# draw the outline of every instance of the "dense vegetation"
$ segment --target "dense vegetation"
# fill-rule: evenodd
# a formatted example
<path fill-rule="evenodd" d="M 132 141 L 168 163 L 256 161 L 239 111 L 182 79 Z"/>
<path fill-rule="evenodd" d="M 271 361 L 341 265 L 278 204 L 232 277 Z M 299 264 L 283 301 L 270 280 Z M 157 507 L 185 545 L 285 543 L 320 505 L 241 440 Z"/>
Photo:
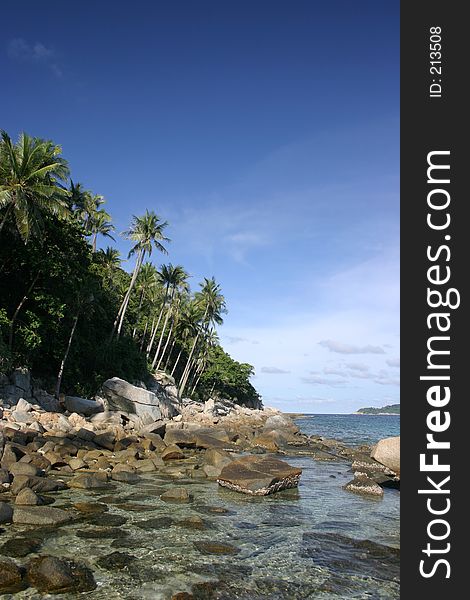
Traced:
<path fill-rule="evenodd" d="M 389 405 L 379 408 L 372 407 L 360 408 L 357 412 L 361 414 L 385 414 L 383 413 L 392 414 L 400 414 L 400 404 L 392 404 L 394 405 Z"/>
<path fill-rule="evenodd" d="M 99 236 L 113 240 L 116 235 L 110 214 L 104 208 L 105 200 L 70 179 L 69 166 L 54 143 L 22 134 L 15 144 L 4 131 L 0 143 L 0 372 L 6 372 L 17 366 L 27 366 L 50 390 L 89 395 L 94 394 L 106 378 L 116 375 L 131 381 L 145 379 L 152 370 L 163 370 L 175 377 L 181 394 L 204 400 L 211 395 L 234 398 L 241 403 L 255 403 L 259 397 L 249 380 L 253 372 L 252 366 L 234 361 L 220 346 L 215 326 L 222 324 L 227 307 L 219 285 L 214 278 L 205 278 L 196 292 L 190 292 L 188 274 L 181 265 L 163 264 L 158 269 L 152 261 L 168 252 L 167 223 L 151 210 L 133 218 L 128 230 L 121 235 L 132 243 L 128 258 L 134 260 L 131 274 L 122 268 L 122 260 L 117 248 L 98 249 L 97 241 Z"/>

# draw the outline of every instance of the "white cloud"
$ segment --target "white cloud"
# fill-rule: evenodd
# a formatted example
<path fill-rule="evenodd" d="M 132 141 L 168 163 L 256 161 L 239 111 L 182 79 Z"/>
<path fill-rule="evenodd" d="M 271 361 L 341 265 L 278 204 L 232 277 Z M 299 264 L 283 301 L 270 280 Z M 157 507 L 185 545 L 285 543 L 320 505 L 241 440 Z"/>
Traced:
<path fill-rule="evenodd" d="M 357 371 L 365 372 L 369 370 L 369 366 L 364 363 L 345 363 L 345 366 L 349 369 Z"/>
<path fill-rule="evenodd" d="M 318 344 L 328 349 L 332 352 L 343 354 L 385 354 L 385 352 L 381 346 L 375 346 L 371 345 L 359 346 L 344 343 L 333 340 L 322 340 Z"/>
<path fill-rule="evenodd" d="M 400 366 L 400 359 L 398 358 L 392 358 L 394 359 L 390 359 L 386 360 L 386 364 L 391 367 L 399 368 Z"/>
<path fill-rule="evenodd" d="M 62 71 L 57 63 L 56 55 L 53 49 L 46 46 L 40 42 L 36 42 L 32 45 L 22 38 L 14 38 L 9 41 L 7 45 L 7 54 L 10 59 L 20 62 L 26 62 L 46 66 L 58 77 L 62 77 Z"/>
<path fill-rule="evenodd" d="M 271 374 L 289 374 L 290 372 L 291 371 L 280 369 L 282 368 L 274 367 L 264 366 L 260 369 L 262 373 Z"/>
<path fill-rule="evenodd" d="M 344 384 L 346 380 L 338 378 L 334 379 L 330 379 L 318 376 L 309 376 L 307 377 L 302 377 L 301 379 L 303 383 L 317 385 L 317 384 L 321 385 L 325 385 L 333 387 Z"/>

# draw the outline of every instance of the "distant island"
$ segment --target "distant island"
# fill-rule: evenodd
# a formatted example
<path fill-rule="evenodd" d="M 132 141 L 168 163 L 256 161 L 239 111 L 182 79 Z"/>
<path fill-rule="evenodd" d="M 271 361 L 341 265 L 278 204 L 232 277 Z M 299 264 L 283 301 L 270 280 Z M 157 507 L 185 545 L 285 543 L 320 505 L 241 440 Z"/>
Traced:
<path fill-rule="evenodd" d="M 358 409 L 356 414 L 387 414 L 400 415 L 400 404 L 394 404 L 378 408 L 372 407 L 362 408 Z"/>

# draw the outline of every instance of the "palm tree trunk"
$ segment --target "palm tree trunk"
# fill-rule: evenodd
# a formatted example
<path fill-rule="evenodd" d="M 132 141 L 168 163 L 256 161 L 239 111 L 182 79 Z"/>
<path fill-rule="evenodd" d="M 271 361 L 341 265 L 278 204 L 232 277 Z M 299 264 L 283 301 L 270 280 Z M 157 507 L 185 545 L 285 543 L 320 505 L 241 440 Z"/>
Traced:
<path fill-rule="evenodd" d="M 139 350 L 142 352 L 143 347 L 147 330 L 148 326 L 148 318 L 145 323 L 144 331 L 143 333 L 141 342 Z"/>
<path fill-rule="evenodd" d="M 170 347 L 165 364 L 163 368 L 164 371 L 166 372 L 169 365 L 170 359 L 172 355 L 176 341 L 176 339 L 174 338 Z"/>
<path fill-rule="evenodd" d="M 176 362 L 175 362 L 171 372 L 170 375 L 173 376 L 180 359 L 182 352 L 183 349 L 182 346 L 177 357 Z"/>
<path fill-rule="evenodd" d="M 200 373 L 198 374 L 197 379 L 191 391 L 190 395 L 191 397 L 194 393 L 196 389 L 202 375 L 204 371 L 204 369 L 201 369 Z"/>
<path fill-rule="evenodd" d="M 154 368 L 156 363 L 159 356 L 160 351 L 164 335 L 170 314 L 171 314 L 174 295 L 174 288 L 171 295 L 169 306 L 166 313 L 164 322 L 160 336 L 158 346 L 154 358 L 152 362 L 152 368 Z"/>
<path fill-rule="evenodd" d="M 55 394 L 56 398 L 59 398 L 60 389 L 65 365 L 70 349 L 79 317 L 79 310 L 74 318 L 73 323 L 66 350 L 59 369 L 58 377 L 56 385 Z"/>
<path fill-rule="evenodd" d="M 156 368 L 157 372 L 159 369 L 166 352 L 172 334 L 174 322 L 174 320 L 172 320 L 169 332 L 167 337 L 166 342 L 164 347 L 160 358 Z"/>
<path fill-rule="evenodd" d="M 13 315 L 10 323 L 9 332 L 9 341 L 8 346 L 11 351 L 12 349 L 13 341 L 14 325 L 20 311 L 22 307 L 27 300 L 29 295 L 33 289 L 40 275 L 40 271 L 38 271 L 35 276 L 26 293 L 18 305 Z"/>
<path fill-rule="evenodd" d="M 188 359 L 180 382 L 180 389 L 179 391 L 181 398 L 184 391 L 186 385 L 190 367 L 195 348 L 200 334 L 200 332 L 198 332 L 194 339 Z"/>
<path fill-rule="evenodd" d="M 198 331 L 193 343 L 187 363 L 181 379 L 180 386 L 180 396 L 182 397 L 188 378 L 190 365 L 193 354 L 198 340 L 200 335 L 200 331 Z M 207 306 L 203 317 L 202 322 L 204 322 L 207 316 L 208 309 Z"/>
<path fill-rule="evenodd" d="M 137 317 L 139 317 L 139 314 L 142 306 L 144 294 L 144 290 L 142 290 L 139 302 L 137 314 Z M 133 330 L 132 338 L 134 339 L 136 334 L 137 328 L 137 323 Z"/>
<path fill-rule="evenodd" d="M 153 331 L 146 353 L 148 358 L 152 349 L 156 335 L 164 310 L 168 295 L 168 292 L 169 286 L 167 286 L 165 291 L 165 295 L 163 301 L 162 307 L 160 311 L 157 323 L 154 330 Z"/>
<path fill-rule="evenodd" d="M 130 284 L 124 298 L 113 326 L 112 336 L 113 336 L 117 325 L 117 335 L 119 338 L 121 331 L 126 311 L 128 306 L 131 293 L 136 281 L 145 253 L 145 251 L 139 251 Z"/>
<path fill-rule="evenodd" d="M 96 253 L 97 240 L 97 236 L 98 234 L 96 231 L 93 236 L 93 243 L 92 245 L 93 253 Z"/>

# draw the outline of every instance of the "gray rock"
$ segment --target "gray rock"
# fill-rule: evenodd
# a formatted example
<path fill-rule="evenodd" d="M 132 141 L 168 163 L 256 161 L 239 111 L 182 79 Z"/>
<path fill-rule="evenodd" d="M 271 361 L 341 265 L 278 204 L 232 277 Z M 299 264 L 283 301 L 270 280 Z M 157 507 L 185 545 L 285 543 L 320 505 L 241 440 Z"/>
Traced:
<path fill-rule="evenodd" d="M 382 487 L 375 482 L 371 478 L 364 474 L 357 473 L 354 479 L 346 484 L 344 487 L 345 490 L 361 495 L 377 497 L 382 498 L 384 493 Z"/>
<path fill-rule="evenodd" d="M 4 502 L 0 502 L 0 523 L 10 523 L 12 522 L 13 510 L 10 504 Z"/>
<path fill-rule="evenodd" d="M 302 470 L 291 466 L 285 462 L 272 457 L 267 457 L 255 455 L 250 455 L 235 460 L 225 466 L 217 480 L 220 485 L 236 491 L 252 495 L 267 495 L 284 489 L 297 487 Z"/>
<path fill-rule="evenodd" d="M 107 478 L 102 478 L 98 476 L 98 472 L 93 475 L 83 474 L 77 475 L 68 482 L 68 486 L 72 488 L 85 489 L 97 489 L 102 488 L 107 486 Z"/>
<path fill-rule="evenodd" d="M 16 496 L 23 488 L 29 488 L 36 492 L 49 492 L 64 489 L 67 487 L 64 482 L 58 480 L 54 480 L 42 477 L 38 477 L 25 475 L 16 475 L 11 486 L 11 492 Z"/>
<path fill-rule="evenodd" d="M 34 390 L 34 398 L 38 405 L 42 408 L 47 412 L 59 412 L 62 410 L 59 401 L 55 397 L 43 390 Z"/>
<path fill-rule="evenodd" d="M 180 487 L 172 488 L 161 494 L 160 498 L 166 502 L 175 502 L 188 503 L 191 501 L 191 497 L 189 493 L 186 488 Z"/>
<path fill-rule="evenodd" d="M 26 463 L 21 461 L 11 465 L 9 469 L 10 473 L 14 476 L 20 475 L 35 476 L 39 475 L 39 471 L 36 466 L 30 463 Z"/>
<path fill-rule="evenodd" d="M 24 392 L 24 398 L 31 398 L 31 379 L 29 370 L 25 368 L 16 368 L 10 376 L 11 383 L 18 388 L 22 389 Z"/>
<path fill-rule="evenodd" d="M 35 492 L 29 488 L 23 488 L 18 494 L 15 500 L 15 505 L 33 506 L 37 506 L 42 504 L 41 500 L 39 496 Z"/>
<path fill-rule="evenodd" d="M 104 382 L 103 387 L 103 392 L 105 400 L 105 410 L 122 412 L 139 417 L 146 415 L 150 415 L 153 421 L 160 420 L 162 416 L 159 398 L 152 392 L 135 386 L 119 378 L 115 377 Z"/>
<path fill-rule="evenodd" d="M 51 556 L 41 556 L 30 561 L 27 571 L 29 581 L 39 592 L 52 593 L 74 593 L 90 591 L 96 589 L 96 584 L 90 569 L 84 565 L 70 560 L 66 560 Z"/>
<path fill-rule="evenodd" d="M 378 462 L 392 470 L 392 471 L 398 475 L 400 474 L 400 436 L 382 439 L 373 448 L 371 454 L 371 458 L 375 459 Z"/>
<path fill-rule="evenodd" d="M 14 593 L 24 589 L 26 585 L 23 579 L 22 571 L 12 560 L 4 558 L 0 558 L 0 593 Z"/>
<path fill-rule="evenodd" d="M 64 510 L 47 506 L 21 506 L 15 505 L 13 513 L 13 523 L 19 524 L 43 526 L 48 525 L 59 525 L 67 522 L 71 520 L 72 516 Z"/>
<path fill-rule="evenodd" d="M 20 398 L 15 408 L 15 415 L 17 411 L 26 413 L 31 411 L 33 408 L 31 404 L 23 398 Z"/>
<path fill-rule="evenodd" d="M 66 409 L 71 413 L 75 412 L 87 416 L 91 416 L 97 413 L 104 411 L 103 403 L 95 400 L 91 400 L 79 397 L 70 396 L 66 396 L 64 401 Z"/>

